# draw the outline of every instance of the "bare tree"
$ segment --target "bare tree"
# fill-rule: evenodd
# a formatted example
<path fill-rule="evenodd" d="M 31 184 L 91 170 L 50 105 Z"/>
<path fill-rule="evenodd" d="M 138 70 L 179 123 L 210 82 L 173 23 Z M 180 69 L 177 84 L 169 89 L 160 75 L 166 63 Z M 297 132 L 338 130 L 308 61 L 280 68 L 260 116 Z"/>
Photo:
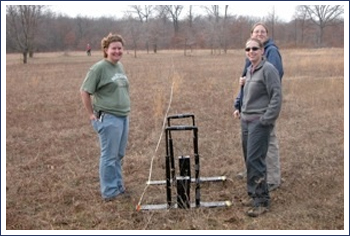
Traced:
<path fill-rule="evenodd" d="M 193 25 L 193 21 L 194 17 L 193 12 L 193 7 L 191 4 L 189 7 L 188 16 L 187 14 L 187 19 L 189 23 L 189 25 L 192 29 Z"/>
<path fill-rule="evenodd" d="M 149 53 L 149 37 L 150 39 L 149 32 L 149 20 L 153 12 L 154 8 L 154 6 L 150 5 L 143 5 L 145 6 L 137 5 L 131 5 L 133 6 L 129 6 L 133 9 L 129 12 L 134 13 L 136 13 L 140 22 L 144 25 L 143 30 L 144 28 L 144 32 L 143 32 L 145 36 L 146 46 L 147 53 Z"/>
<path fill-rule="evenodd" d="M 193 20 L 194 18 L 193 13 L 193 9 L 191 4 L 189 7 L 189 8 L 187 16 L 184 22 L 184 43 L 184 56 L 188 55 L 187 54 L 187 46 L 189 46 L 192 54 L 192 46 L 195 42 L 194 43 Z"/>
<path fill-rule="evenodd" d="M 226 55 L 227 51 L 227 36 L 226 38 L 227 32 L 227 25 L 228 13 L 228 9 L 229 5 L 225 5 L 224 21 L 223 24 L 223 34 L 224 32 L 223 37 L 224 37 L 223 40 L 224 52 Z"/>
<path fill-rule="evenodd" d="M 128 29 L 124 34 L 127 39 L 130 39 L 127 41 L 131 41 L 131 47 L 133 48 L 134 52 L 134 57 L 137 58 L 137 51 L 139 43 L 139 42 L 143 40 L 143 31 L 142 22 L 141 22 L 137 19 L 136 19 L 131 16 L 125 20 L 126 27 L 124 27 Z"/>
<path fill-rule="evenodd" d="M 340 5 L 304 5 L 297 9 L 299 10 L 306 13 L 311 21 L 317 25 L 319 29 L 319 34 L 317 38 L 317 42 L 318 46 L 322 46 L 323 44 L 323 39 L 324 31 L 325 27 L 333 25 L 340 16 L 343 15 L 344 11 L 344 6 Z"/>
<path fill-rule="evenodd" d="M 207 7 L 207 6 L 204 7 L 207 12 L 210 18 L 211 17 L 213 16 L 215 20 L 216 23 L 220 22 L 219 21 L 220 16 L 219 11 L 219 5 L 212 5 L 211 7 Z"/>
<path fill-rule="evenodd" d="M 142 6 L 138 5 L 132 5 L 130 6 L 133 10 L 130 12 L 135 13 L 136 13 L 138 17 L 140 22 L 148 22 L 150 17 L 151 17 L 152 13 L 153 13 L 154 7 L 153 5 L 146 5 Z"/>
<path fill-rule="evenodd" d="M 79 15 L 76 19 L 75 35 L 76 35 L 75 47 L 82 48 L 84 48 L 87 43 L 90 43 L 90 40 L 88 36 L 90 29 L 91 19 L 87 18 L 84 18 L 80 16 Z"/>
<path fill-rule="evenodd" d="M 220 24 L 220 20 L 219 5 L 212 5 L 209 7 L 210 6 L 206 6 L 203 8 L 207 11 L 208 15 L 208 18 L 211 23 L 211 26 L 209 30 L 211 35 L 210 40 L 211 54 L 215 54 L 216 52 L 216 50 L 217 48 L 220 55 L 221 51 L 220 47 L 221 43 L 221 39 Z"/>
<path fill-rule="evenodd" d="M 177 46 L 182 39 L 180 39 L 179 35 L 179 31 L 180 27 L 179 24 L 180 20 L 180 16 L 183 8 L 183 5 L 158 5 L 156 8 L 158 12 L 158 18 L 162 20 L 165 25 L 170 20 L 173 26 L 174 32 L 173 36 L 171 38 L 171 45 L 175 45 L 175 47 Z"/>
<path fill-rule="evenodd" d="M 271 11 L 268 13 L 267 20 L 266 20 L 269 26 L 270 30 L 269 29 L 269 34 L 271 37 L 271 38 L 275 39 L 275 26 L 278 20 L 278 16 L 277 18 L 275 11 L 275 7 L 273 6 Z"/>
<path fill-rule="evenodd" d="M 310 24 L 310 21 L 308 21 L 308 16 L 306 12 L 301 8 L 304 6 L 297 6 L 296 9 L 296 11 L 293 17 L 294 23 L 294 34 L 295 46 L 299 45 L 298 44 L 298 28 L 300 31 L 300 44 L 304 44 L 304 41 L 305 33 L 308 28 Z"/>
<path fill-rule="evenodd" d="M 16 50 L 22 52 L 23 56 L 23 63 L 26 64 L 27 60 L 28 52 L 31 58 L 32 57 L 35 49 L 35 40 L 37 28 L 45 6 L 41 5 L 6 5 L 6 11 L 8 23 L 8 30 L 11 36 L 16 42 Z"/>
<path fill-rule="evenodd" d="M 173 23 L 175 35 L 179 32 L 179 18 L 183 8 L 183 5 L 167 5 L 163 6 L 165 11 L 169 14 Z"/>

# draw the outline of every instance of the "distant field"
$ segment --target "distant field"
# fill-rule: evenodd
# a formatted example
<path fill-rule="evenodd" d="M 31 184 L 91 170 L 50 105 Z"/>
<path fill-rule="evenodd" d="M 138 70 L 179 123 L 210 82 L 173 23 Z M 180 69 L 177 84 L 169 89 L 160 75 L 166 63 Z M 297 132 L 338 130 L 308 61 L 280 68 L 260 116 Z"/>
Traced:
<path fill-rule="evenodd" d="M 283 106 L 277 125 L 277 133 L 280 147 L 283 182 L 280 189 L 271 193 L 272 203 L 270 212 L 260 217 L 253 219 L 245 215 L 245 208 L 238 202 L 246 193 L 245 181 L 236 178 L 236 174 L 244 168 L 241 146 L 239 121 L 232 119 L 232 102 L 238 91 L 238 81 L 244 62 L 244 50 L 233 50 L 225 54 L 211 55 L 209 51 L 194 51 L 186 58 L 181 51 L 161 51 L 157 54 L 141 52 L 134 59 L 133 52 L 125 53 L 122 61 L 130 81 L 132 106 L 129 141 L 124 164 L 125 185 L 132 194 L 132 201 L 121 200 L 105 203 L 100 199 L 98 169 L 99 150 L 98 139 L 91 126 L 81 101 L 79 89 L 89 67 L 102 57 L 102 53 L 93 51 L 90 58 L 83 52 L 70 52 L 37 54 L 24 66 L 20 54 L 7 55 L 6 68 L 6 230 L 66 230 L 70 229 L 87 230 L 191 230 L 344 230 L 344 49 L 282 50 L 285 73 L 283 80 Z M 146 185 L 153 156 L 152 180 L 165 180 L 165 143 L 163 135 L 159 148 L 155 151 L 162 132 L 162 124 L 170 99 L 170 88 L 174 88 L 169 114 L 194 113 L 199 131 L 199 151 L 201 163 L 201 176 L 227 175 L 226 183 L 208 183 L 201 185 L 202 201 L 232 201 L 233 205 L 228 208 L 203 208 L 187 210 L 175 209 L 160 211 L 135 211 Z M 149 186 L 142 199 L 142 204 L 166 203 L 165 186 Z M 175 148 L 177 154 L 191 154 L 191 140 L 181 136 Z"/>

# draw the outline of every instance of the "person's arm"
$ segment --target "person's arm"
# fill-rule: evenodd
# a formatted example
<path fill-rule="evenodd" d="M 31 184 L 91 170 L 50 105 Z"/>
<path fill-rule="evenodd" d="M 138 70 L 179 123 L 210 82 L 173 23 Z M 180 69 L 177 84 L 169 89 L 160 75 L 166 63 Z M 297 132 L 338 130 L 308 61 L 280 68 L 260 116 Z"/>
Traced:
<path fill-rule="evenodd" d="M 91 101 L 91 97 L 89 93 L 83 90 L 81 90 L 81 95 L 83 104 L 88 113 L 90 121 L 91 120 L 97 120 L 97 118 L 93 112 L 93 110 Z"/>
<path fill-rule="evenodd" d="M 247 69 L 250 65 L 251 63 L 246 57 L 244 68 L 242 73 L 242 77 L 240 79 L 240 90 L 237 96 L 234 101 L 234 105 L 233 103 L 234 108 L 240 112 L 242 103 L 243 94 L 243 90 L 245 79 L 246 73 L 247 73 Z M 242 80 L 243 78 L 244 80 Z"/>
<path fill-rule="evenodd" d="M 239 84 L 241 89 L 240 90 L 236 98 L 235 99 L 234 104 L 234 108 L 237 108 L 235 109 L 240 110 L 240 108 L 242 104 L 241 105 L 241 100 L 243 96 L 242 93 L 243 93 L 242 89 L 244 86 L 246 78 L 245 76 L 241 77 L 240 76 Z"/>
<path fill-rule="evenodd" d="M 271 47 L 271 49 L 269 49 L 266 55 L 266 59 L 272 64 L 273 64 L 278 71 L 281 81 L 284 74 L 283 66 L 281 56 L 277 48 L 275 47 Z"/>
<path fill-rule="evenodd" d="M 240 108 L 240 104 L 241 92 L 240 90 L 237 96 L 234 101 L 233 107 L 237 110 L 241 109 Z"/>
<path fill-rule="evenodd" d="M 242 77 L 245 77 L 247 73 L 247 69 L 250 65 L 251 63 L 246 57 L 245 64 L 242 74 Z"/>
<path fill-rule="evenodd" d="M 270 98 L 269 104 L 267 109 L 264 114 L 260 119 L 260 120 L 263 125 L 272 124 L 275 122 L 279 115 L 281 108 L 282 101 L 282 97 L 281 84 L 277 69 L 270 65 L 268 66 L 270 67 L 266 67 L 264 73 L 264 79 L 266 87 L 267 93 L 269 94 Z"/>

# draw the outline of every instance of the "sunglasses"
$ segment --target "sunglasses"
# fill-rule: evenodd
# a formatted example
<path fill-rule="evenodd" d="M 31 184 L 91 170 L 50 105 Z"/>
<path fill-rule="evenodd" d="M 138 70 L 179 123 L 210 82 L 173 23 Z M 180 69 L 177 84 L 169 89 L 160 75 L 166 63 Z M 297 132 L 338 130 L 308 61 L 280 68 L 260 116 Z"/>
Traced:
<path fill-rule="evenodd" d="M 250 50 L 255 51 L 256 51 L 260 49 L 259 47 L 251 47 L 253 48 L 248 47 L 244 49 L 246 50 L 244 51 L 249 52 Z"/>

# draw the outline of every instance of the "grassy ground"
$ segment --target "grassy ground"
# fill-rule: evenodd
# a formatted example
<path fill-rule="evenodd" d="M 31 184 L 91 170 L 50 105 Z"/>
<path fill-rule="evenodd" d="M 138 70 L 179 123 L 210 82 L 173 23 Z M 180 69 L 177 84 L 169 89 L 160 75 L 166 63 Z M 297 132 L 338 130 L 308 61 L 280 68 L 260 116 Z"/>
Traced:
<path fill-rule="evenodd" d="M 105 203 L 101 199 L 99 191 L 98 167 L 99 149 L 97 137 L 89 123 L 87 114 L 82 105 L 79 89 L 89 67 L 102 57 L 96 52 L 89 58 L 82 52 L 38 54 L 24 66 L 19 55 L 7 55 L 6 70 L 6 230 L 66 230 L 71 229 L 84 230 L 190 230 L 344 230 L 344 53 L 342 49 L 298 50 L 282 50 L 285 72 L 283 83 L 283 108 L 277 123 L 277 134 L 279 138 L 283 184 L 278 190 L 271 193 L 272 201 L 271 212 L 257 218 L 251 218 L 245 215 L 245 208 L 241 206 L 239 200 L 247 194 L 245 182 L 236 178 L 236 174 L 243 169 L 239 122 L 232 118 L 232 102 L 238 91 L 238 81 L 244 62 L 244 50 L 236 50 L 220 55 L 210 55 L 210 51 L 195 51 L 185 58 L 182 51 L 162 51 L 156 54 L 138 53 L 138 57 L 125 53 L 122 60 L 130 81 L 132 106 L 129 141 L 124 166 L 125 185 L 132 194 L 132 198 Z M 226 175 L 226 183 L 206 183 L 201 186 L 201 201 L 232 201 L 233 205 L 227 208 L 203 208 L 186 210 L 176 209 L 157 211 L 135 211 L 139 201 L 143 204 L 166 203 L 165 186 L 151 186 L 144 190 L 151 170 L 152 181 L 165 179 L 165 142 L 163 136 L 157 149 L 162 129 L 162 123 L 169 103 L 171 87 L 174 91 L 168 114 L 194 113 L 199 131 L 199 151 L 201 163 L 201 176 L 215 176 Z M 175 144 L 176 155 L 191 154 L 191 140 L 184 134 Z"/>

